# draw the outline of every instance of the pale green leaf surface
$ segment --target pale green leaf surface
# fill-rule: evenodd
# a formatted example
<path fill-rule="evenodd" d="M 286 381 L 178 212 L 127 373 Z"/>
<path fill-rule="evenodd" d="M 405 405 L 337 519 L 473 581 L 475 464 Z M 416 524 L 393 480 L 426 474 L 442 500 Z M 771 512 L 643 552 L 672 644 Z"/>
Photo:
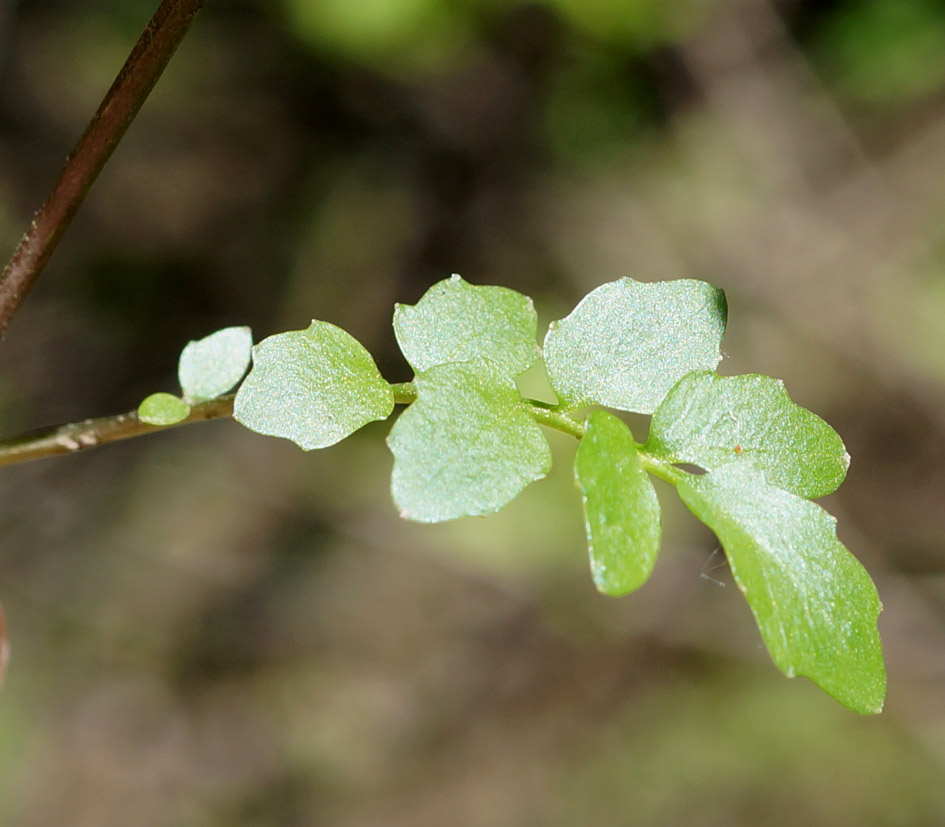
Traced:
<path fill-rule="evenodd" d="M 704 476 L 688 475 L 677 485 L 678 492 L 691 511 L 717 534 L 726 552 L 734 579 L 747 598 L 773 662 L 789 676 L 805 675 L 846 706 L 860 713 L 876 713 L 882 710 L 886 681 L 877 621 L 881 606 L 877 591 L 865 569 L 836 538 L 836 520 L 817 505 L 766 483 L 761 472 L 746 464 L 730 464 Z"/>
<path fill-rule="evenodd" d="M 152 425 L 163 426 L 176 424 L 187 418 L 191 411 L 190 405 L 182 399 L 169 393 L 159 392 L 150 395 L 144 399 L 138 407 L 137 414 L 139 421 Z"/>
<path fill-rule="evenodd" d="M 250 327 L 230 327 L 219 330 L 200 340 L 189 342 L 181 352 L 178 369 L 178 377 L 185 399 L 191 402 L 213 399 L 229 391 L 243 376 L 250 364 L 252 343 L 252 335 Z"/>
<path fill-rule="evenodd" d="M 642 464 L 630 430 L 620 419 L 605 411 L 597 410 L 589 415 L 575 458 L 575 477 L 582 496 L 592 575 L 598 591 L 617 597 L 635 590 L 647 580 L 652 572 L 659 548 L 661 530 L 660 509 L 655 490 Z"/>
<path fill-rule="evenodd" d="M 416 375 L 417 401 L 400 415 L 387 440 L 393 454 L 392 495 L 403 517 L 423 522 L 436 522 L 466 516 L 494 513 L 514 498 L 526 485 L 545 476 L 551 467 L 551 452 L 544 434 L 529 412 L 511 378 L 493 364 L 482 361 L 442 364 Z"/>
<path fill-rule="evenodd" d="M 472 285 L 455 275 L 432 286 L 416 305 L 397 304 L 393 323 L 398 344 L 411 366 L 419 373 L 439 364 L 471 361 L 482 358 L 490 360 L 512 377 L 517 376 L 537 361 L 541 353 L 537 343 L 537 318 L 531 299 L 511 289 L 498 286 Z"/>
<path fill-rule="evenodd" d="M 833 492 L 844 479 L 850 459 L 839 436 L 824 420 L 791 400 L 781 381 L 763 375 L 720 376 L 706 371 L 684 376 L 672 389 L 654 414 L 644 451 L 670 462 L 692 463 L 711 471 L 733 462 L 749 463 L 762 470 L 769 484 L 808 498 L 816 498 Z"/>
<path fill-rule="evenodd" d="M 234 418 L 246 427 L 263 434 L 287 438 L 307 450 L 333 445 L 371 421 L 386 419 L 393 410 L 394 398 L 390 385 L 384 380 L 367 350 L 345 331 L 327 322 L 313 321 L 309 329 L 273 335 L 253 348 L 253 367 L 237 393 L 234 406 Z"/>
<path fill-rule="evenodd" d="M 720 342 L 726 325 L 727 307 L 723 292 L 702 281 L 690 280 L 644 283 L 625 278 L 598 287 L 583 299 L 569 316 L 551 324 L 545 339 L 544 352 L 549 379 L 560 400 L 573 408 L 595 403 L 616 409 L 652 414 L 672 386 L 684 375 L 695 370 L 713 370 L 721 359 Z"/>

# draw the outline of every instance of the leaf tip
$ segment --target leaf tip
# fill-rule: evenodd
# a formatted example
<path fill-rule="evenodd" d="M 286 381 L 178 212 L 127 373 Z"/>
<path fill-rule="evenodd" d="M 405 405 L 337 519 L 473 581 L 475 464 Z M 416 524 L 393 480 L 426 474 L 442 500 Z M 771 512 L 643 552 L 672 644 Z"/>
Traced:
<path fill-rule="evenodd" d="M 614 581 L 613 575 L 608 572 L 606 566 L 592 566 L 592 579 L 597 592 L 605 596 L 616 598 L 623 597 L 635 590 L 643 583 L 628 585 Z"/>
<path fill-rule="evenodd" d="M 250 364 L 253 344 L 251 327 L 245 325 L 222 328 L 198 340 L 192 340 L 182 349 L 178 363 L 178 377 L 184 401 L 193 404 L 219 397 L 231 389 L 241 380 Z"/>

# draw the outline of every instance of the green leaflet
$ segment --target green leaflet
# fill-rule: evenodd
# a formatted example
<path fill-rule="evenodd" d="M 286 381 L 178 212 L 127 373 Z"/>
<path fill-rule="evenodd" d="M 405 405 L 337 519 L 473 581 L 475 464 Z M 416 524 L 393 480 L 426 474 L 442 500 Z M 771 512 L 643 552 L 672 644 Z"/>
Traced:
<path fill-rule="evenodd" d="M 189 404 L 177 396 L 163 392 L 158 392 L 150 395 L 143 400 L 139 406 L 137 412 L 138 419 L 145 423 L 158 426 L 167 426 L 179 423 L 186 419 L 190 415 L 191 409 Z"/>
<path fill-rule="evenodd" d="M 789 676 L 806 675 L 837 700 L 859 713 L 877 713 L 882 710 L 886 683 L 882 652 L 876 622 L 882 605 L 867 572 L 836 538 L 834 518 L 815 504 L 767 484 L 761 472 L 746 464 L 730 464 L 702 476 L 686 475 L 677 485 L 678 492 L 691 511 L 715 532 L 724 547 L 734 577 L 750 605 L 773 661 Z"/>
<path fill-rule="evenodd" d="M 159 426 L 168 426 L 180 423 L 191 414 L 191 405 L 215 398 L 227 392 L 240 380 L 249 364 L 252 344 L 252 334 L 249 327 L 232 327 L 219 330 L 200 340 L 189 342 L 182 351 L 179 359 L 178 370 L 179 381 L 183 392 L 183 398 L 161 392 L 150 395 L 142 401 L 137 411 L 138 420 L 149 424 Z"/>
<path fill-rule="evenodd" d="M 570 315 L 550 326 L 543 347 L 549 380 L 561 400 L 573 408 L 594 403 L 614 408 L 648 414 L 653 412 L 673 385 L 686 374 L 696 370 L 714 370 L 721 357 L 719 348 L 728 315 L 724 292 L 698 280 L 644 283 L 625 278 L 597 287 L 581 301 Z"/>
<path fill-rule="evenodd" d="M 626 594 L 641 586 L 652 573 L 660 543 L 660 508 L 654 488 L 642 465 L 630 430 L 621 420 L 606 411 L 593 411 L 587 419 L 585 433 L 575 456 L 575 477 L 582 496 L 593 579 L 599 591 L 614 596 Z"/>
<path fill-rule="evenodd" d="M 186 400 L 192 403 L 216 398 L 230 390 L 243 376 L 250 364 L 252 341 L 252 334 L 249 327 L 230 327 L 219 330 L 201 340 L 189 342 L 181 352 L 178 369 L 179 382 Z"/>
<path fill-rule="evenodd" d="M 417 401 L 398 418 L 387 440 L 394 457 L 392 496 L 403 517 L 423 522 L 437 522 L 469 515 L 480 515 L 495 512 L 515 497 L 528 484 L 545 476 L 552 465 L 548 443 L 523 401 L 512 380 L 498 367 L 485 361 L 438 365 L 416 375 Z"/>
<path fill-rule="evenodd" d="M 417 374 L 439 364 L 488 359 L 510 376 L 517 376 L 535 363 L 541 354 L 536 341 L 537 320 L 532 299 L 505 287 L 472 285 L 455 275 L 432 286 L 415 306 L 397 304 L 393 322 L 398 345 Z"/>
<path fill-rule="evenodd" d="M 711 471 L 733 462 L 748 462 L 762 470 L 770 484 L 807 498 L 816 498 L 833 492 L 844 479 L 850 459 L 839 436 L 823 419 L 792 402 L 781 381 L 760 375 L 722 377 L 710 372 L 697 372 L 683 377 L 670 391 L 654 414 L 644 451 L 672 463 L 692 463 Z"/>
<path fill-rule="evenodd" d="M 313 321 L 308 330 L 287 332 L 269 337 L 253 348 L 253 368 L 238 390 L 234 405 L 234 418 L 251 430 L 292 440 L 305 450 L 327 447 L 336 443 L 369 422 L 387 418 L 393 410 L 394 398 L 390 385 L 381 376 L 371 356 L 360 343 L 343 330 L 327 322 Z"/>

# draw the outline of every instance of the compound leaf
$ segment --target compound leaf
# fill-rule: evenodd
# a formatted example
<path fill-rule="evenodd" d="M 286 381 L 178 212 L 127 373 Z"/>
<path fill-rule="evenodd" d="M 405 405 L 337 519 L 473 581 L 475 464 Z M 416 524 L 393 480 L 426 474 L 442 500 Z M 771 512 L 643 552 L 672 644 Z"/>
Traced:
<path fill-rule="evenodd" d="M 569 316 L 551 324 L 545 339 L 544 352 L 549 380 L 561 400 L 573 408 L 595 403 L 616 409 L 652 414 L 672 386 L 684 375 L 696 370 L 714 370 L 721 357 L 719 348 L 728 315 L 724 293 L 703 281 L 690 280 L 644 283 L 625 278 L 598 287 L 583 299 Z"/>
<path fill-rule="evenodd" d="M 671 390 L 654 414 L 645 451 L 667 461 L 692 463 L 711 471 L 733 462 L 750 463 L 762 470 L 768 483 L 807 498 L 816 498 L 833 492 L 844 479 L 850 459 L 839 436 L 824 420 L 792 401 L 780 380 L 760 375 L 722 377 L 710 372 L 697 372 L 683 377 Z"/>
<path fill-rule="evenodd" d="M 464 516 L 483 515 L 497 511 L 515 497 L 526 485 L 545 476 L 551 467 L 551 453 L 546 438 L 528 410 L 514 384 L 502 369 L 484 360 L 437 365 L 416 375 L 417 399 L 397 420 L 387 440 L 393 455 L 392 496 L 403 517 L 423 522 L 437 522 Z"/>
<path fill-rule="evenodd" d="M 768 484 L 760 471 L 747 464 L 734 463 L 702 476 L 688 475 L 677 485 L 678 492 L 691 511 L 714 531 L 724 547 L 735 581 L 747 598 L 772 659 L 789 677 L 805 674 L 839 702 L 860 713 L 878 713 L 882 709 L 886 683 L 881 646 L 876 623 L 882 605 L 868 573 L 835 536 L 836 520 L 816 504 Z"/>
<path fill-rule="evenodd" d="M 512 377 L 517 376 L 537 361 L 540 351 L 536 341 L 537 319 L 532 299 L 506 287 L 473 285 L 455 275 L 432 286 L 416 305 L 396 304 L 393 324 L 398 343 L 407 360 L 417 373 L 440 364 L 488 359 Z"/>
<path fill-rule="evenodd" d="M 306 451 L 333 445 L 371 421 L 386 419 L 393 410 L 394 398 L 390 385 L 384 380 L 368 351 L 345 331 L 327 322 L 313 321 L 309 329 L 273 335 L 253 348 L 253 368 L 238 390 L 234 406 L 234 418 L 248 428 L 260 433 L 291 439 Z"/>
<path fill-rule="evenodd" d="M 191 402 L 213 399 L 229 391 L 243 376 L 250 364 L 252 341 L 252 333 L 250 327 L 230 327 L 219 330 L 200 340 L 188 342 L 181 353 L 178 369 L 178 377 L 185 399 Z"/>
<path fill-rule="evenodd" d="M 641 586 L 652 573 L 660 543 L 660 508 L 655 491 L 643 466 L 630 430 L 620 419 L 605 411 L 591 412 L 586 422 L 585 432 L 575 456 L 575 476 L 582 496 L 593 580 L 599 591 L 614 596 L 626 594 Z"/>
<path fill-rule="evenodd" d="M 174 425 L 186 419 L 191 414 L 191 407 L 186 401 L 174 395 L 163 392 L 159 392 L 150 395 L 144 399 L 138 407 L 137 414 L 139 420 L 147 424 L 162 426 Z"/>

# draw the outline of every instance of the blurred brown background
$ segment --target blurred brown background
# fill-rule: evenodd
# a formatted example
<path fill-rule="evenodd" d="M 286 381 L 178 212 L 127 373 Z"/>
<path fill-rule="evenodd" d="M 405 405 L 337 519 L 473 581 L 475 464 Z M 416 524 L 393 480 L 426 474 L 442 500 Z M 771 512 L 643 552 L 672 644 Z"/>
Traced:
<path fill-rule="evenodd" d="M 840 520 L 840 536 L 874 575 L 886 607 L 881 622 L 891 679 L 886 713 L 873 719 L 850 714 L 805 680 L 787 681 L 771 666 L 742 597 L 712 554 L 716 543 L 661 486 L 666 528 L 654 580 L 625 600 L 598 596 L 589 578 L 568 438 L 555 439 L 558 467 L 497 516 L 430 527 L 399 522 L 386 489 L 390 463 L 380 424 L 327 451 L 310 453 L 221 421 L 0 472 L 0 585 L 15 653 L 0 704 L 0 823 L 6 827 L 280 825 L 365 827 L 643 825 L 941 825 L 945 823 L 945 8 L 932 0 L 672 0 L 210 0 L 0 348 L 0 423 L 3 433 L 131 409 L 151 390 L 173 390 L 179 348 L 225 324 L 252 324 L 257 339 L 322 318 L 345 327 L 369 347 L 390 381 L 410 379 L 389 329 L 393 301 L 414 302 L 430 284 L 457 271 L 473 282 L 505 284 L 534 296 L 543 322 L 564 315 L 589 288 L 627 274 L 642 281 L 697 276 L 726 289 L 731 307 L 723 373 L 761 372 L 784 378 L 793 397 L 837 426 L 854 458 L 847 483 L 824 503 Z M 0 5 L 0 240 L 9 252 L 157 4 L 156 0 L 8 0 Z"/>

